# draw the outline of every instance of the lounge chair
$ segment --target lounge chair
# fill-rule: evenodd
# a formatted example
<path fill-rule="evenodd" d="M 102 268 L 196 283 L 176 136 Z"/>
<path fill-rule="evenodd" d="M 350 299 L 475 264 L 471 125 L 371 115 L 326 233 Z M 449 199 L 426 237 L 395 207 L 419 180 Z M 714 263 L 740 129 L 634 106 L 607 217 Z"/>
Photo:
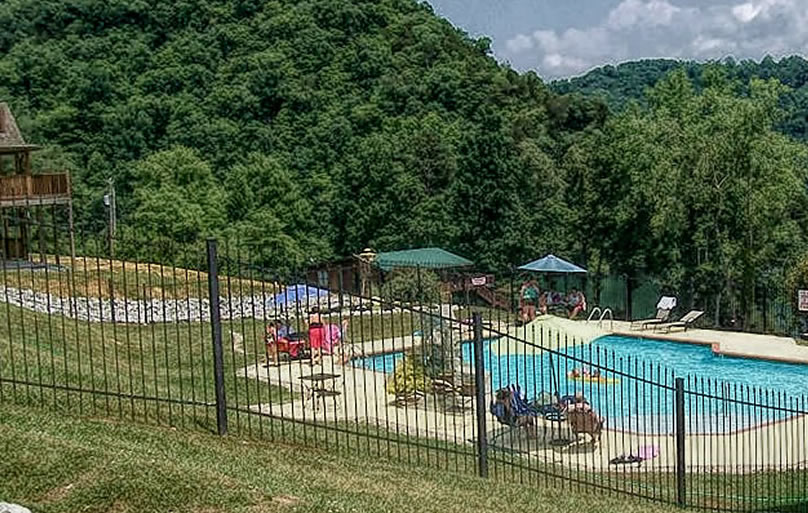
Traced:
<path fill-rule="evenodd" d="M 671 310 L 662 309 L 658 309 L 655 318 L 644 319 L 632 321 L 631 325 L 631 329 L 634 329 L 638 327 L 642 330 L 646 329 L 650 326 L 656 325 L 663 324 L 667 322 L 671 314 Z"/>
<path fill-rule="evenodd" d="M 421 400 L 425 397 L 424 393 L 418 390 L 414 390 L 406 392 L 397 393 L 393 402 L 394 405 L 398 407 L 414 406 Z"/>
<path fill-rule="evenodd" d="M 678 321 L 660 324 L 655 327 L 655 331 L 657 327 L 661 329 L 664 328 L 666 332 L 670 332 L 672 328 L 683 328 L 686 332 L 704 313 L 703 311 L 693 310 L 686 314 Z"/>
<path fill-rule="evenodd" d="M 496 392 L 495 399 L 490 406 L 490 411 L 501 424 L 516 428 L 529 426 L 533 425 L 533 419 L 541 417 L 551 420 L 560 421 L 564 420 L 562 408 L 556 404 L 550 404 L 538 405 L 538 401 L 528 402 L 524 396 L 519 385 L 511 385 Z"/>
<path fill-rule="evenodd" d="M 657 305 L 657 312 L 654 318 L 636 320 L 631 322 L 631 330 L 638 326 L 643 330 L 647 329 L 647 327 L 666 323 L 668 320 L 673 309 L 676 307 L 677 301 L 675 297 L 667 296 L 662 296 Z"/>
<path fill-rule="evenodd" d="M 434 393 L 439 396 L 452 399 L 451 403 L 446 407 L 450 410 L 464 410 L 469 408 L 476 394 L 476 386 L 474 378 L 473 370 L 469 368 L 463 368 L 459 374 L 448 374 L 432 376 L 432 388 Z"/>

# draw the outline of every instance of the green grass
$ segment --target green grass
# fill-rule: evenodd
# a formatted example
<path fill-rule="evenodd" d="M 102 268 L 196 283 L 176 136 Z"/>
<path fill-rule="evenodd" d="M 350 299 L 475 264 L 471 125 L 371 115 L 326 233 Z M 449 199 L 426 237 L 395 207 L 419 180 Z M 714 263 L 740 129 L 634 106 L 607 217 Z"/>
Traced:
<path fill-rule="evenodd" d="M 33 254 L 32 262 L 47 263 L 52 267 L 47 270 L 5 268 L 0 274 L 4 285 L 20 289 L 27 289 L 62 297 L 74 296 L 83 297 L 110 297 L 136 299 L 183 299 L 189 297 L 208 298 L 208 273 L 171 265 L 116 260 L 101 257 L 77 256 L 74 261 L 67 255 L 46 255 L 45 260 Z M 225 269 L 220 270 L 220 290 L 222 295 L 250 295 L 271 297 L 281 292 L 281 286 L 277 282 L 262 280 L 256 272 L 235 266 L 231 271 L 239 276 L 228 276 Z M 73 270 L 72 274 L 54 269 L 57 264 Z M 200 266 L 205 264 L 200 257 Z"/>
<path fill-rule="evenodd" d="M 106 323 L 91 323 L 37 313 L 5 304 L 0 306 L 0 378 L 19 382 L 0 384 L 0 394 L 16 402 L 45 404 L 64 412 L 117 416 L 181 426 L 196 424 L 205 429 L 212 429 L 211 408 L 206 406 L 214 401 L 211 332 L 209 323 L 181 323 L 144 326 Z M 226 392 L 233 403 L 245 406 L 257 402 L 282 402 L 293 396 L 278 384 L 269 384 L 237 374 L 243 367 L 263 361 L 263 349 L 250 333 L 240 333 L 249 327 L 246 323 L 227 323 L 223 326 L 224 352 L 224 369 Z M 25 386 L 24 381 L 35 385 Z"/>
<path fill-rule="evenodd" d="M 172 511 L 177 513 L 272 512 L 379 512 L 461 513 L 467 511 L 501 513 L 530 511 L 561 513 L 587 511 L 636 513 L 676 511 L 669 507 L 643 501 L 567 489 L 522 486 L 431 469 L 390 463 L 297 446 L 266 443 L 103 420 L 75 418 L 45 413 L 38 409 L 0 404 L 0 428 L 4 458 L 0 458 L 0 497 L 43 513 Z"/>
<path fill-rule="evenodd" d="M 23 381 L 32 385 L 0 383 L 0 403 L 19 418 L 26 411 L 38 411 L 48 423 L 60 423 L 59 415 L 105 417 L 111 420 L 154 424 L 156 431 L 97 421 L 75 421 L 76 425 L 108 426 L 112 429 L 144 433 L 158 440 L 166 426 L 184 429 L 178 438 L 219 445 L 221 441 L 199 434 L 215 431 L 210 333 L 209 323 L 188 323 L 141 326 L 78 322 L 57 316 L 52 317 L 0 304 L 0 379 Z M 346 422 L 336 425 L 310 425 L 317 419 L 310 417 L 308 426 L 247 413 L 243 408 L 260 402 L 278 404 L 296 396 L 278 383 L 270 384 L 237 374 L 246 366 L 263 362 L 262 323 L 248 319 L 224 323 L 224 366 L 232 434 L 329 450 L 329 455 L 310 451 L 308 457 L 338 462 L 342 454 L 364 461 L 410 462 L 424 469 L 407 471 L 422 475 L 420 485 L 432 489 L 426 478 L 440 480 L 444 474 L 466 483 L 475 468 L 472 447 L 461 439 L 452 444 L 409 436 L 403 432 L 386 432 L 385 426 Z M 576 480 L 669 498 L 675 497 L 671 476 L 636 472 L 632 475 L 591 473 L 570 467 L 540 465 L 537 461 L 492 451 L 492 472 L 505 482 L 529 482 L 540 486 L 527 488 L 541 497 L 543 487 L 561 486 L 568 494 L 575 488 L 568 481 Z M 708 475 L 691 477 L 692 502 L 719 507 L 738 503 L 766 505 L 799 501 L 799 484 L 807 482 L 805 473 L 780 474 L 774 472 L 743 476 Z M 354 317 L 348 335 L 365 340 L 411 333 L 418 316 L 398 315 Z M 246 493 L 237 500 L 239 507 L 257 504 L 255 511 L 292 511 L 296 509 L 265 509 L 276 506 L 272 495 Z M 107 442 L 81 434 L 82 445 L 62 438 L 60 444 L 91 450 Z M 103 456 L 92 452 L 76 457 L 77 472 L 92 473 L 85 461 L 103 460 Z M 138 469 L 110 468 L 110 474 L 141 476 L 148 488 L 151 479 Z M 282 454 L 296 449 L 256 444 L 262 451 Z M 194 511 L 230 511 L 225 504 L 207 504 Z M 4 441 L 12 426 L 0 419 Z M 701 491 L 726 495 L 715 499 L 700 495 Z M 315 506 L 299 504 L 299 511 L 318 511 Z M 18 405 L 40 405 L 43 409 L 21 410 Z M 213 480 L 224 479 L 213 470 L 204 474 Z M 172 479 L 174 467 L 157 469 Z M 193 485 L 181 480 L 176 486 L 194 490 Z M 40 495 L 24 495 L 22 500 L 39 501 Z M 330 503 L 313 501 L 326 511 Z M 188 401 L 195 404 L 180 404 L 166 399 Z M 106 483 L 113 490 L 126 486 Z M 2 454 L 11 454 L 15 449 L 9 446 Z M 559 479 L 548 479 L 546 474 L 557 474 Z M 257 469 L 267 464 L 253 461 Z M 484 512 L 491 504 L 481 503 Z M 444 504 L 442 511 L 454 511 Z M 242 465 L 239 472 L 250 474 Z"/>
<path fill-rule="evenodd" d="M 17 383 L 0 383 L 0 394 L 22 403 L 48 404 L 60 411 L 118 416 L 175 425 L 197 424 L 206 429 L 212 429 L 213 423 L 208 405 L 214 401 L 211 326 L 206 322 L 185 322 L 148 325 L 93 323 L 55 315 L 51 316 L 0 303 L 0 380 L 13 380 Z M 225 387 L 229 405 L 239 407 L 269 402 L 278 403 L 289 399 L 293 395 L 278 383 L 268 383 L 243 375 L 244 368 L 265 363 L 263 340 L 264 322 L 253 318 L 222 323 Z M 376 314 L 371 315 L 331 316 L 330 322 L 349 319 L 348 339 L 355 343 L 409 335 L 421 325 L 418 314 Z M 307 325 L 302 322 L 292 324 L 300 331 L 306 331 Z M 177 401 L 195 403 L 181 405 Z"/>

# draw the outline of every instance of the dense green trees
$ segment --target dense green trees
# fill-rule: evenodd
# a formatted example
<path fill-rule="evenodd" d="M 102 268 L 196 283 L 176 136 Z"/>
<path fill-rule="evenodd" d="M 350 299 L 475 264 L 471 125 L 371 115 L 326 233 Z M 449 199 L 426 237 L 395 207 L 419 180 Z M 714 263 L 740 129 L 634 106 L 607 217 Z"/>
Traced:
<path fill-rule="evenodd" d="M 759 62 L 747 60 L 739 62 L 731 58 L 709 63 L 684 62 L 670 59 L 651 59 L 624 63 L 616 66 L 608 65 L 594 70 L 582 76 L 553 82 L 552 88 L 561 94 L 578 93 L 590 95 L 602 99 L 615 111 L 620 111 L 632 101 L 645 102 L 647 89 L 651 88 L 669 73 L 675 70 L 684 70 L 699 91 L 706 86 L 705 75 L 718 72 L 739 83 L 738 94 L 749 95 L 750 91 L 748 86 L 753 78 L 776 79 L 788 87 L 781 92 L 779 102 L 784 114 L 777 124 L 778 131 L 802 140 L 808 140 L 808 60 L 798 56 L 790 56 L 777 61 L 768 56 Z"/>
<path fill-rule="evenodd" d="M 0 99 L 10 102 L 30 140 L 48 145 L 35 165 L 73 172 L 78 224 L 85 233 L 103 236 L 105 224 L 101 199 L 109 177 L 118 185 L 120 224 L 130 236 L 117 245 L 119 255 L 171 261 L 192 250 L 196 241 L 210 235 L 238 241 L 255 261 L 283 272 L 374 246 L 378 251 L 439 244 L 493 270 L 504 270 L 552 250 L 598 271 L 650 277 L 704 305 L 721 306 L 729 296 L 747 298 L 761 272 L 781 269 L 806 247 L 806 154 L 800 139 L 806 134 L 808 64 L 801 59 L 700 65 L 657 60 L 603 68 L 580 78 L 547 86 L 533 73 L 519 74 L 489 57 L 489 41 L 471 39 L 414 0 L 192 0 L 172 2 L 153 0 L 7 0 L 0 5 Z"/>
<path fill-rule="evenodd" d="M 240 236 L 266 266 L 288 268 L 353 252 L 368 245 L 383 250 L 431 244 L 457 249 L 492 267 L 504 267 L 559 241 L 541 228 L 553 220 L 539 203 L 548 197 L 563 205 L 563 179 L 556 179 L 554 158 L 568 144 L 567 137 L 604 120 L 586 99 L 560 102 L 534 74 L 520 75 L 489 58 L 487 40 L 472 40 L 413 0 L 335 2 L 327 0 L 248 2 L 232 0 L 196 0 L 187 2 L 67 0 L 10 0 L 0 5 L 0 23 L 14 29 L 0 36 L 0 97 L 12 104 L 32 140 L 60 149 L 77 185 L 77 218 L 84 232 L 102 234 L 105 223 L 101 199 L 108 177 L 118 186 L 120 226 L 159 239 L 154 245 L 120 243 L 120 254 L 146 251 L 147 258 L 168 258 L 191 239 L 203 235 Z M 556 183 L 548 189 L 541 183 L 546 177 Z M 172 160 L 177 158 L 177 171 L 169 172 Z M 38 160 L 43 168 L 57 162 Z"/>
<path fill-rule="evenodd" d="M 773 130 L 781 113 L 777 105 L 783 86 L 776 81 L 751 80 L 749 96 L 738 94 L 738 85 L 719 74 L 703 78 L 705 85 L 699 92 L 683 71 L 672 72 L 647 94 L 648 108 L 630 107 L 610 121 L 588 146 L 589 169 L 597 169 L 592 179 L 610 189 L 605 195 L 594 194 L 595 202 L 606 200 L 608 206 L 593 206 L 603 237 L 593 236 L 599 255 L 613 268 L 630 276 L 650 275 L 702 305 L 710 297 L 712 313 L 719 318 L 725 294 L 733 294 L 743 302 L 753 300 L 755 283 L 764 270 L 781 269 L 805 247 L 808 200 L 806 189 L 808 156 L 805 146 Z"/>

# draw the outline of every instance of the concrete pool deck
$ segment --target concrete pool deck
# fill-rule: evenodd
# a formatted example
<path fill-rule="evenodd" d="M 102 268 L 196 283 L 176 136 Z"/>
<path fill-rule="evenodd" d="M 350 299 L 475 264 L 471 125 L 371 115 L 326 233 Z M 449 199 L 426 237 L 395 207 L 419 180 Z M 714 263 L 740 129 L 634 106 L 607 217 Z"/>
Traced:
<path fill-rule="evenodd" d="M 793 338 L 748 333 L 699 329 L 692 329 L 685 331 L 679 330 L 668 333 L 648 329 L 640 331 L 631 329 L 630 323 L 622 321 L 615 321 L 612 334 L 617 335 L 668 341 L 700 344 L 711 346 L 714 353 L 718 355 L 775 361 L 787 363 L 808 364 L 808 346 L 800 346 Z"/>
<path fill-rule="evenodd" d="M 298 393 L 294 400 L 281 403 L 252 403 L 247 407 L 252 411 L 294 421 L 338 423 L 355 427 L 358 434 L 371 429 L 390 433 L 394 437 L 424 439 L 471 447 L 476 436 L 476 421 L 473 398 L 428 394 L 415 405 L 397 406 L 388 390 L 389 375 L 359 366 L 341 365 L 332 357 L 325 357 L 321 365 L 313 367 L 304 362 L 294 362 L 268 367 L 258 364 L 240 368 L 235 375 L 289 388 Z M 666 427 L 660 426 L 642 434 L 620 429 L 618 420 L 607 418 L 601 443 L 594 448 L 583 434 L 579 443 L 568 447 L 554 446 L 551 442 L 557 438 L 572 438 L 569 426 L 537 419 L 537 430 L 529 437 L 526 430 L 503 427 L 487 412 L 484 425 L 494 448 L 549 465 L 561 465 L 595 471 L 640 472 L 649 471 L 668 472 L 674 469 L 676 460 L 675 439 Z M 808 364 L 808 347 L 801 347 L 789 338 L 707 330 L 691 330 L 666 334 L 631 329 L 630 323 L 618 321 L 603 324 L 545 316 L 527 326 L 496 326 L 485 336 L 507 333 L 509 342 L 497 344 L 498 352 L 517 351 L 521 353 L 568 344 L 585 344 L 609 334 L 709 345 L 721 354 Z M 808 469 L 808 415 L 796 413 L 779 421 L 762 419 L 754 427 L 728 432 L 706 434 L 688 433 L 685 438 L 687 471 L 716 471 L 743 474 L 772 469 Z M 365 355 L 403 351 L 420 342 L 420 337 L 405 336 L 386 338 L 355 345 Z M 301 378 L 320 372 L 338 374 L 333 385 L 340 394 L 324 399 L 312 399 Z M 609 460 L 649 446 L 655 447 L 659 455 L 642 465 L 611 465 Z M 487 376 L 486 403 L 492 399 L 491 380 Z M 450 401 L 461 408 L 446 410 Z"/>
<path fill-rule="evenodd" d="M 322 364 L 313 367 L 301 362 L 286 363 L 276 366 L 250 365 L 237 371 L 237 376 L 290 388 L 298 393 L 297 399 L 281 403 L 254 403 L 247 406 L 252 411 L 282 419 L 315 423 L 338 423 L 353 427 L 359 435 L 369 429 L 390 432 L 389 436 L 420 439 L 423 445 L 425 439 L 472 448 L 476 436 L 476 420 L 473 397 L 457 397 L 462 407 L 458 410 L 446 411 L 448 397 L 430 393 L 415 405 L 397 406 L 387 388 L 389 375 L 353 365 L 343 366 L 327 356 Z M 676 461 L 675 438 L 668 427 L 651 425 L 647 434 L 618 429 L 607 419 L 600 445 L 592 446 L 587 435 L 581 435 L 577 443 L 565 447 L 553 446 L 553 439 L 574 439 L 567 423 L 552 423 L 538 417 L 535 432 L 503 426 L 486 411 L 485 420 L 487 435 L 494 449 L 547 464 L 569 466 L 593 471 L 668 472 L 674 470 Z M 685 435 L 687 471 L 718 471 L 743 474 L 770 469 L 808 468 L 808 453 L 804 442 L 808 437 L 808 416 L 799 414 L 779 421 L 763 420 L 755 427 L 723 433 Z M 299 378 L 319 372 L 337 374 L 334 384 L 339 396 L 312 400 Z M 635 454 L 641 447 L 656 447 L 657 457 L 640 465 L 611 465 L 610 460 L 621 455 Z M 395 339 L 386 344 L 389 349 L 400 350 L 412 340 Z M 486 391 L 486 402 L 491 400 L 490 384 Z"/>
<path fill-rule="evenodd" d="M 507 332 L 510 337 L 530 342 L 545 348 L 554 349 L 564 345 L 587 344 L 602 336 L 613 335 L 711 346 L 715 354 L 725 356 L 773 361 L 798 364 L 808 364 L 808 346 L 799 345 L 793 338 L 740 332 L 701 329 L 677 330 L 668 333 L 650 328 L 644 330 L 633 328 L 629 321 L 606 321 L 602 323 L 570 320 L 552 316 L 541 316 L 528 326 L 508 328 Z M 500 351 L 509 351 L 506 347 Z"/>

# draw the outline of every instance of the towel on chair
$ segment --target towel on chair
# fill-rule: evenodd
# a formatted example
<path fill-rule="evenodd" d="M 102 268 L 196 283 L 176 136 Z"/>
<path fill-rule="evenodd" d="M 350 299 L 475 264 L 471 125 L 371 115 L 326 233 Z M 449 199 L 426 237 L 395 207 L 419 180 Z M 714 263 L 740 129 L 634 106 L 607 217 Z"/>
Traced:
<path fill-rule="evenodd" d="M 658 303 L 657 309 L 662 310 L 673 310 L 677 305 L 677 301 L 676 297 L 666 296 L 662 296 Z"/>

